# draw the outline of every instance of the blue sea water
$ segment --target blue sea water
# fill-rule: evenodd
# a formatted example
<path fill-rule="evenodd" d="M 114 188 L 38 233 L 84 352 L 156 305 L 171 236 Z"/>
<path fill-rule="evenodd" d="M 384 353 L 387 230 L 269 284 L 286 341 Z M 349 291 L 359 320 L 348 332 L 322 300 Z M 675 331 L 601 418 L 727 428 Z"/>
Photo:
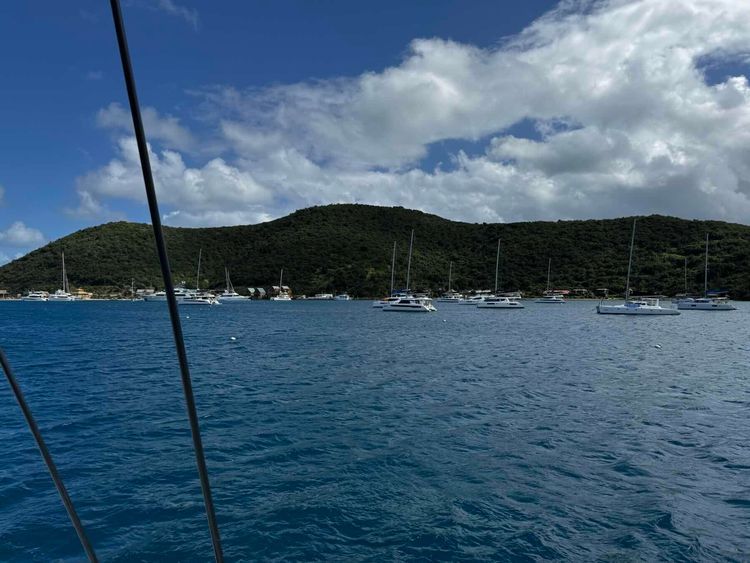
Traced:
<path fill-rule="evenodd" d="M 559 307 L 529 303 L 523 311 L 484 310 L 442 303 L 435 315 L 398 315 L 371 309 L 369 302 L 250 303 L 181 309 L 205 446 L 227 560 L 424 561 L 433 560 L 742 561 L 750 556 L 750 305 L 728 313 L 687 312 L 678 317 L 632 318 L 595 315 L 593 302 L 573 302 Z M 165 303 L 135 302 L 45 303 L 0 303 L 0 338 L 98 553 L 106 561 L 207 561 L 212 556 Z M 5 381 L 0 387 L 0 561 L 79 561 L 82 550 Z"/>

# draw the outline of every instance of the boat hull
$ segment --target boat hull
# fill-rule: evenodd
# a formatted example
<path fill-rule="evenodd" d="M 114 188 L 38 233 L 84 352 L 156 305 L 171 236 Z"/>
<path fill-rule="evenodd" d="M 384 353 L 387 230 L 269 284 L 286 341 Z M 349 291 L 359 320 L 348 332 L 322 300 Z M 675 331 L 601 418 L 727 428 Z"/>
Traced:
<path fill-rule="evenodd" d="M 713 303 L 678 303 L 676 307 L 680 310 L 693 310 L 716 311 L 727 311 L 736 310 L 736 306 L 726 303 L 719 304 Z"/>
<path fill-rule="evenodd" d="M 656 307 L 630 307 L 623 305 L 597 305 L 597 313 L 600 314 L 638 315 L 643 316 L 663 316 L 678 315 L 681 313 L 678 310 L 670 308 Z"/>

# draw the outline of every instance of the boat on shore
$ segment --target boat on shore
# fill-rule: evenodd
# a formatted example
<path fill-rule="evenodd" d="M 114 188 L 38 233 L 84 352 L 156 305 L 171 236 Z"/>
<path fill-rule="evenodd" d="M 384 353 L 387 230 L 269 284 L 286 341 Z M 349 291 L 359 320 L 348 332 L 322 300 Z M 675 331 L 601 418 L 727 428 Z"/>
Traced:
<path fill-rule="evenodd" d="M 334 300 L 334 295 L 330 293 L 318 293 L 311 297 L 307 298 L 309 300 Z"/>
<path fill-rule="evenodd" d="M 349 301 L 353 299 L 347 294 L 349 293 L 343 293 L 335 296 L 334 300 L 339 301 Z"/>
<path fill-rule="evenodd" d="M 659 315 L 679 315 L 680 313 L 677 309 L 661 306 L 659 297 L 641 297 L 633 299 L 630 298 L 630 280 L 637 219 L 634 219 L 631 237 L 624 303 L 616 304 L 608 304 L 603 300 L 597 305 L 596 310 L 598 314 L 642 315 L 654 316 Z"/>

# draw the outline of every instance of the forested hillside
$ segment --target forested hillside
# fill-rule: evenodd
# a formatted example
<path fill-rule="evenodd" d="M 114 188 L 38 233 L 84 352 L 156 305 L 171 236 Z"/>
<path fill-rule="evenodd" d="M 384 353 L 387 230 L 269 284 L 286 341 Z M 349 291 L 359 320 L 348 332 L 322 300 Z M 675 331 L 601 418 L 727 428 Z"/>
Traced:
<path fill-rule="evenodd" d="M 347 291 L 356 296 L 379 296 L 388 290 L 392 245 L 397 240 L 396 278 L 398 288 L 404 285 L 410 230 L 416 229 L 411 287 L 439 291 L 447 287 L 449 261 L 453 263 L 453 288 L 460 290 L 493 287 L 497 239 L 501 240 L 500 286 L 504 289 L 538 293 L 545 288 L 548 256 L 552 258 L 552 281 L 555 288 L 609 288 L 614 293 L 623 293 L 632 219 L 482 224 L 460 223 L 408 209 L 342 204 L 304 209 L 280 219 L 257 225 L 215 228 L 166 228 L 166 238 L 175 280 L 195 284 L 198 250 L 203 248 L 201 287 L 223 287 L 225 265 L 229 268 L 236 289 L 278 284 L 279 269 L 284 268 L 284 280 L 296 294 Z M 137 287 L 162 287 L 150 225 L 118 222 L 81 230 L 47 245 L 0 268 L 0 287 L 13 291 L 54 290 L 60 286 L 60 252 L 64 251 L 71 285 L 103 293 L 129 286 L 133 278 Z M 736 298 L 750 298 L 750 227 L 714 221 L 698 221 L 659 216 L 639 218 L 632 280 L 636 293 L 673 294 L 684 290 L 683 261 L 688 256 L 689 290 L 702 290 L 705 233 L 711 233 L 710 288 L 728 288 Z"/>

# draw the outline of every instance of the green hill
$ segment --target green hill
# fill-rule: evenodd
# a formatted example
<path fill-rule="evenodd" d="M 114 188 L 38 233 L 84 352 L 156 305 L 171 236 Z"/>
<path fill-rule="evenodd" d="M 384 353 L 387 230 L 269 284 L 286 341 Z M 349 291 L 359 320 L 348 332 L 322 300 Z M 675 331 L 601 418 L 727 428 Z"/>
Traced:
<path fill-rule="evenodd" d="M 497 238 L 502 240 L 500 277 L 502 289 L 535 293 L 544 290 L 548 257 L 552 257 L 552 279 L 555 288 L 609 288 L 614 292 L 623 292 L 632 219 L 484 224 L 459 223 L 413 210 L 348 204 L 308 208 L 274 221 L 257 225 L 214 228 L 165 228 L 165 232 L 174 278 L 194 286 L 199 248 L 203 249 L 201 287 L 223 287 L 225 264 L 230 270 L 234 285 L 242 292 L 245 287 L 267 287 L 278 283 L 279 269 L 284 267 L 284 280 L 296 294 L 347 291 L 356 296 L 379 296 L 388 290 L 393 240 L 398 241 L 396 286 L 403 287 L 410 230 L 416 229 L 411 287 L 438 290 L 446 288 L 449 262 L 453 261 L 454 289 L 491 288 L 494 282 L 494 267 Z M 0 286 L 13 292 L 59 288 L 60 252 L 64 251 L 71 285 L 103 293 L 128 287 L 133 277 L 137 287 L 162 287 L 150 225 L 118 222 L 81 230 L 47 245 L 0 268 Z M 688 256 L 689 290 L 702 290 L 704 237 L 707 231 L 711 234 L 710 287 L 730 289 L 735 298 L 750 298 L 750 227 L 722 222 L 686 220 L 660 216 L 639 218 L 632 282 L 636 292 L 671 294 L 684 290 L 683 257 Z"/>

